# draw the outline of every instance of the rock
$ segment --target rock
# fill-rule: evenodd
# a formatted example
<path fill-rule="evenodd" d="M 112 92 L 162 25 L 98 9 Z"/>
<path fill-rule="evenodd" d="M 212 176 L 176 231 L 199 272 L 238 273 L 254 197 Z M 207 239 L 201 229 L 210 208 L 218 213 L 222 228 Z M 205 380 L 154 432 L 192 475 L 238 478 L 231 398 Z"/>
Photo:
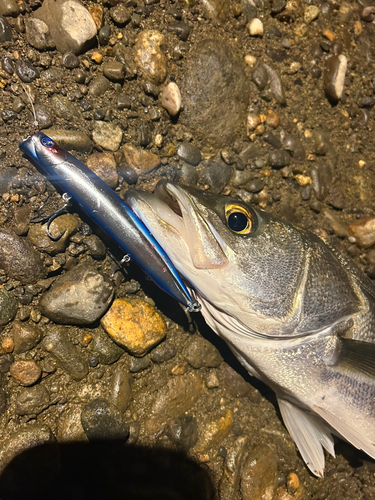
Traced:
<path fill-rule="evenodd" d="M 130 362 L 130 366 L 129 369 L 131 373 L 137 373 L 142 371 L 148 368 L 151 364 L 150 358 L 146 357 L 140 358 L 132 357 Z"/>
<path fill-rule="evenodd" d="M 210 161 L 205 161 L 201 162 L 198 168 L 199 179 L 201 182 L 209 185 L 212 192 L 219 194 L 227 184 L 232 174 L 232 167 L 226 164 L 219 158 L 214 164 Z"/>
<path fill-rule="evenodd" d="M 37 121 L 40 129 L 44 129 L 48 128 L 52 126 L 54 122 L 54 116 L 50 107 L 48 105 L 48 107 L 43 104 L 35 104 L 34 107 Z"/>
<path fill-rule="evenodd" d="M 293 135 L 285 133 L 285 131 L 281 131 L 280 136 L 283 147 L 287 150 L 291 152 L 294 161 L 304 161 L 306 156 L 305 149 L 302 144 L 299 138 Z"/>
<path fill-rule="evenodd" d="M 6 354 L 0 355 L 0 373 L 5 373 L 9 372 L 11 366 L 14 361 L 14 357 L 12 354 L 8 353 Z"/>
<path fill-rule="evenodd" d="M 132 354 L 139 357 L 143 356 L 156 345 L 164 339 L 166 335 L 166 327 L 162 318 L 153 307 L 141 299 L 136 298 L 130 299 L 116 299 L 107 313 L 101 320 L 101 324 L 114 341 L 126 349 Z"/>
<path fill-rule="evenodd" d="M 19 7 L 15 0 L 1 0 L 0 3 L 0 16 L 8 16 L 17 17 L 19 13 L 20 12 Z"/>
<path fill-rule="evenodd" d="M 247 25 L 246 27 L 251 37 L 252 36 L 263 36 L 263 23 L 260 19 L 256 18 L 253 18 Z"/>
<path fill-rule="evenodd" d="M 127 47 L 120 43 L 117 43 L 114 48 L 115 57 L 117 61 L 124 65 L 126 72 L 125 77 L 130 79 L 135 77 L 137 73 L 137 66 L 134 59 L 135 58 L 133 48 L 131 47 Z"/>
<path fill-rule="evenodd" d="M 109 80 L 114 81 L 116 82 L 121 81 L 125 78 L 126 71 L 126 67 L 121 63 L 116 61 L 111 61 L 102 65 L 104 66 L 102 66 L 104 76 L 108 78 Z"/>
<path fill-rule="evenodd" d="M 22 390 L 16 398 L 15 407 L 16 414 L 21 416 L 24 415 L 38 415 L 49 406 L 50 402 L 50 397 L 48 391 L 43 385 L 39 384 L 32 387 L 26 388 Z"/>
<path fill-rule="evenodd" d="M 118 177 L 116 165 L 116 161 L 111 153 L 104 153 L 94 152 L 87 160 L 87 166 L 97 175 L 110 187 L 114 189 L 118 186 Z"/>
<path fill-rule="evenodd" d="M 3 338 L 1 342 L 1 347 L 5 353 L 11 353 L 14 349 L 14 342 L 12 338 L 8 336 L 7 336 Z"/>
<path fill-rule="evenodd" d="M 276 149 L 280 149 L 282 148 L 282 144 L 281 142 L 272 132 L 268 131 L 264 133 L 262 137 L 264 141 L 271 145 L 272 147 Z"/>
<path fill-rule="evenodd" d="M 130 402 L 132 395 L 133 376 L 122 366 L 118 366 L 114 372 L 111 378 L 110 387 L 110 402 L 117 407 L 120 412 L 125 412 Z"/>
<path fill-rule="evenodd" d="M 231 12 L 230 4 L 225 0 L 201 0 L 201 6 L 206 17 L 211 19 L 215 22 L 222 23 L 228 20 L 230 16 Z"/>
<path fill-rule="evenodd" d="M 332 183 L 332 173 L 329 165 L 318 162 L 310 168 L 310 175 L 312 182 L 312 189 L 316 199 L 322 201 L 328 196 Z"/>
<path fill-rule="evenodd" d="M 14 321 L 11 332 L 14 342 L 14 351 L 17 355 L 28 351 L 32 349 L 40 342 L 42 338 L 42 334 L 41 330 L 37 327 L 31 324 L 25 323 L 18 321 Z"/>
<path fill-rule="evenodd" d="M 171 422 L 168 428 L 167 433 L 168 436 L 178 449 L 180 449 L 186 452 L 195 445 L 198 439 L 198 427 L 197 422 L 194 416 L 190 415 L 182 415 L 182 416 Z"/>
<path fill-rule="evenodd" d="M 62 119 L 70 122 L 79 119 L 79 114 L 75 106 L 67 97 L 60 95 L 54 95 L 51 100 L 53 109 L 57 117 L 62 118 Z"/>
<path fill-rule="evenodd" d="M 12 40 L 12 31 L 10 26 L 7 20 L 2 16 L 0 16 L 0 43 L 4 43 Z"/>
<path fill-rule="evenodd" d="M 110 82 L 106 77 L 102 75 L 99 75 L 96 77 L 90 82 L 88 92 L 91 96 L 98 97 L 102 95 L 108 90 L 110 89 Z"/>
<path fill-rule="evenodd" d="M 70 376 L 76 380 L 82 380 L 88 373 L 88 364 L 78 348 L 69 341 L 66 331 L 58 327 L 54 327 L 49 330 L 48 335 L 43 339 L 42 344 L 43 348 L 55 358 L 62 369 L 67 372 Z"/>
<path fill-rule="evenodd" d="M 79 59 L 74 53 L 70 52 L 65 52 L 67 53 L 64 53 L 62 58 L 62 62 L 65 68 L 70 69 L 78 68 L 80 66 L 80 62 Z"/>
<path fill-rule="evenodd" d="M 169 31 L 176 34 L 178 38 L 184 42 L 187 40 L 190 32 L 190 27 L 188 23 L 181 21 L 179 22 L 173 23 L 169 23 L 167 29 L 168 27 L 168 32 Z"/>
<path fill-rule="evenodd" d="M 123 132 L 119 126 L 109 122 L 101 121 L 96 121 L 94 125 L 93 135 L 93 139 L 96 144 L 106 150 L 114 152 L 118 150 L 122 139 Z"/>
<path fill-rule="evenodd" d="M 17 312 L 17 301 L 13 294 L 9 293 L 4 289 L 0 289 L 0 328 L 10 322 L 15 316 Z"/>
<path fill-rule="evenodd" d="M 190 52 L 186 65 L 186 70 L 180 85 L 181 94 L 184 105 L 184 111 L 179 118 L 197 136 L 201 136 L 204 141 L 219 147 L 232 144 L 236 136 L 237 129 L 242 128 L 245 120 L 248 105 L 249 87 L 245 71 L 245 64 L 241 55 L 235 45 L 231 45 L 223 40 L 205 39 L 196 44 Z M 214 80 L 211 76 L 216 75 Z"/>
<path fill-rule="evenodd" d="M 70 236 L 76 232 L 79 228 L 80 222 L 77 217 L 68 213 L 55 218 L 50 225 L 50 231 L 53 236 L 57 236 L 63 232 L 65 233 L 56 241 L 52 240 L 47 233 L 47 222 L 43 224 L 31 224 L 29 230 L 28 237 L 33 244 L 41 251 L 43 251 L 51 255 L 55 255 L 59 253 L 64 252 L 68 245 Z"/>
<path fill-rule="evenodd" d="M 164 109 L 166 109 L 170 116 L 174 117 L 177 116 L 180 111 L 181 105 L 181 96 L 180 91 L 176 83 L 170 82 L 164 89 L 161 95 L 161 104 Z"/>
<path fill-rule="evenodd" d="M 243 379 L 243 377 L 230 367 L 227 363 L 222 363 L 221 368 L 222 374 L 224 378 L 224 386 L 231 396 L 235 398 L 239 398 L 248 396 L 253 389 L 251 385 Z"/>
<path fill-rule="evenodd" d="M 84 243 L 87 247 L 91 256 L 95 259 L 101 259 L 105 257 L 106 253 L 106 248 L 104 244 L 99 238 L 99 237 L 94 234 L 88 236 L 84 239 Z"/>
<path fill-rule="evenodd" d="M 71 52 L 78 54 L 83 53 L 94 43 L 97 30 L 94 20 L 87 9 L 82 4 L 79 0 L 45 0 L 40 8 L 34 13 L 34 17 L 43 21 L 47 24 L 58 51 L 62 53 Z"/>
<path fill-rule="evenodd" d="M 135 62 L 143 73 L 143 76 L 147 79 L 158 85 L 164 82 L 166 77 L 167 71 L 166 59 L 161 47 L 165 41 L 164 35 L 162 35 L 159 31 L 153 30 L 145 30 L 138 35 L 136 39 L 134 48 L 135 52 Z"/>
<path fill-rule="evenodd" d="M 101 317 L 107 310 L 112 300 L 114 292 L 113 286 L 110 280 L 104 275 L 98 272 L 96 268 L 88 264 L 81 264 L 69 270 L 65 275 L 58 278 L 47 292 L 46 291 L 42 297 L 39 304 L 40 311 L 51 320 L 57 323 L 81 325 L 93 323 Z"/>
<path fill-rule="evenodd" d="M 275 451 L 266 445 L 256 445 L 249 453 L 242 469 L 241 480 L 241 491 L 243 500 L 258 500 L 271 499 L 275 497 L 278 484 L 277 460 L 275 455 Z"/>
<path fill-rule="evenodd" d="M 20 384 L 24 386 L 29 386 L 34 384 L 40 378 L 41 374 L 41 370 L 39 366 L 35 362 L 31 360 L 20 360 L 13 363 L 10 369 L 10 373 L 13 378 Z"/>
<path fill-rule="evenodd" d="M 61 129 L 48 129 L 43 132 L 51 138 L 63 148 L 68 150 L 72 150 L 80 152 L 89 152 L 92 146 L 90 138 L 83 132 L 73 130 Z"/>
<path fill-rule="evenodd" d="M 154 349 L 152 351 L 150 356 L 152 361 L 153 361 L 159 364 L 169 360 L 173 358 L 176 354 L 176 350 L 175 349 L 171 344 L 166 341 L 162 343 Z"/>
<path fill-rule="evenodd" d="M 219 380 L 217 376 L 216 370 L 211 370 L 207 375 L 205 381 L 207 388 L 210 389 L 216 388 L 220 386 L 220 384 Z"/>
<path fill-rule="evenodd" d="M 145 174 L 151 171 L 160 166 L 161 161 L 159 157 L 150 151 L 138 148 L 129 143 L 122 146 L 122 151 L 124 155 L 127 166 L 132 169 L 139 175 Z"/>
<path fill-rule="evenodd" d="M 44 424 L 28 424 L 25 426 L 20 428 L 7 439 L 4 440 L 0 445 L 0 472 L 2 472 L 7 465 L 18 455 L 23 451 L 45 443 L 53 442 L 55 439 L 49 427 Z M 32 389 L 28 389 L 29 392 Z"/>
<path fill-rule="evenodd" d="M 324 84 L 325 95 L 331 104 L 336 104 L 341 98 L 343 94 L 347 64 L 347 58 L 342 54 L 338 55 L 334 55 L 328 58 L 325 63 Z"/>
<path fill-rule="evenodd" d="M 349 234 L 355 237 L 357 246 L 364 248 L 368 248 L 375 244 L 375 217 L 371 216 L 366 216 L 355 221 L 348 226 Z"/>
<path fill-rule="evenodd" d="M 55 43 L 51 35 L 48 27 L 46 23 L 39 19 L 33 18 L 28 18 L 25 25 L 26 31 L 26 38 L 29 44 L 36 49 L 41 51 L 55 48 Z"/>
<path fill-rule="evenodd" d="M 177 376 L 168 380 L 167 384 L 158 390 L 149 410 L 148 416 L 144 423 L 145 428 L 147 432 L 153 434 L 177 417 L 181 416 L 191 408 L 195 404 L 203 389 L 203 383 L 200 377 L 193 373 L 187 375 Z"/>
<path fill-rule="evenodd" d="M 330 136 L 329 132 L 322 129 L 319 129 L 315 130 L 313 135 L 314 145 L 314 151 L 317 155 L 322 156 L 326 155 L 332 151 L 332 145 L 330 142 Z"/>
<path fill-rule="evenodd" d="M 194 335 L 184 348 L 183 353 L 184 357 L 192 367 L 197 369 L 204 367 L 218 367 L 223 360 L 220 354 L 216 348 L 209 342 L 205 339 L 197 335 Z"/>
<path fill-rule="evenodd" d="M 240 436 L 235 442 L 233 446 L 229 449 L 226 455 L 224 465 L 224 470 L 219 485 L 219 493 L 220 499 L 226 499 L 235 498 L 238 491 L 239 486 L 242 462 L 249 444 L 249 436 Z"/>
<path fill-rule="evenodd" d="M 280 105 L 284 106 L 287 104 L 285 95 L 282 83 L 280 78 L 277 72 L 268 64 L 263 63 L 264 66 L 268 74 L 270 85 L 270 89 L 273 97 Z"/>
<path fill-rule="evenodd" d="M 320 8 L 314 5 L 308 5 L 305 10 L 304 13 L 304 22 L 307 24 L 311 23 L 311 22 L 317 18 L 320 12 Z"/>
<path fill-rule="evenodd" d="M 184 142 L 179 145 L 177 149 L 177 153 L 180 159 L 191 165 L 196 166 L 199 164 L 202 158 L 200 150 L 194 145 L 188 142 Z"/>
<path fill-rule="evenodd" d="M 123 26 L 130 21 L 131 17 L 131 13 L 129 9 L 124 6 L 123 4 L 118 4 L 111 8 L 110 11 L 110 15 L 116 25 L 121 26 Z"/>
<path fill-rule="evenodd" d="M 34 66 L 32 63 L 24 59 L 20 59 L 16 61 L 15 66 L 15 72 L 24 83 L 30 83 L 40 76 L 39 72 Z"/>
<path fill-rule="evenodd" d="M 106 439 L 115 439 L 126 440 L 129 435 L 129 431 L 122 414 L 115 406 L 110 404 L 106 399 L 95 399 L 86 405 L 83 409 L 81 415 L 81 420 L 82 426 L 89 440 Z"/>
<path fill-rule="evenodd" d="M 276 168 L 281 168 L 289 165 L 290 163 L 291 158 L 289 154 L 286 151 L 282 150 L 274 150 L 276 151 L 272 151 L 269 155 L 268 162 L 271 167 Z"/>
<path fill-rule="evenodd" d="M 93 337 L 91 346 L 93 351 L 97 354 L 98 359 L 101 364 L 108 365 L 112 364 L 117 361 L 124 354 L 124 350 L 112 341 L 110 337 L 99 327 L 92 332 Z"/>
<path fill-rule="evenodd" d="M 217 447 L 229 433 L 231 427 L 233 423 L 233 412 L 229 409 L 223 415 L 221 409 L 218 414 L 210 414 L 201 425 L 199 432 L 199 438 L 195 448 L 198 453 L 203 453 Z"/>
<path fill-rule="evenodd" d="M 58 430 L 57 437 L 59 442 L 77 442 L 88 441 L 87 437 L 82 426 L 81 419 L 82 408 L 75 406 L 62 413 L 64 414 L 58 418 Z"/>

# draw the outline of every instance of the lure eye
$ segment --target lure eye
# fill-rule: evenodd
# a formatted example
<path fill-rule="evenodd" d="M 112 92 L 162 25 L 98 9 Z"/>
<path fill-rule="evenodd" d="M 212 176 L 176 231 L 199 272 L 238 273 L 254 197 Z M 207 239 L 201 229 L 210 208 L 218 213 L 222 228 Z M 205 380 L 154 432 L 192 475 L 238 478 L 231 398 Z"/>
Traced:
<path fill-rule="evenodd" d="M 246 207 L 242 205 L 236 204 L 227 204 L 225 208 L 225 216 L 228 227 L 235 233 L 243 235 L 247 235 L 255 231 L 256 227 L 256 218 L 255 214 Z"/>
<path fill-rule="evenodd" d="M 48 148 L 52 148 L 54 146 L 54 142 L 51 138 L 47 137 L 43 137 L 41 140 L 41 144 L 46 147 Z"/>

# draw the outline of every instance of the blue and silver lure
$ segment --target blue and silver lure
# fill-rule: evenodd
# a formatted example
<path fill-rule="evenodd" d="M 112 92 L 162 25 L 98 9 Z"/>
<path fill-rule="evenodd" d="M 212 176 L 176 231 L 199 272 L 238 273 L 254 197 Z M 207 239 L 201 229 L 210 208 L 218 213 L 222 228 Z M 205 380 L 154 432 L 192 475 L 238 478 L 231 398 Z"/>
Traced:
<path fill-rule="evenodd" d="M 39 169 L 46 175 L 48 179 L 64 192 L 63 199 L 72 200 L 78 204 L 84 212 L 112 238 L 122 250 L 128 254 L 153 280 L 157 285 L 188 308 L 189 311 L 198 311 L 200 307 L 199 303 L 193 298 L 167 255 L 145 226 L 113 190 L 86 166 L 72 155 L 58 146 L 53 140 L 40 131 L 22 141 L 19 146 L 24 155 Z"/>

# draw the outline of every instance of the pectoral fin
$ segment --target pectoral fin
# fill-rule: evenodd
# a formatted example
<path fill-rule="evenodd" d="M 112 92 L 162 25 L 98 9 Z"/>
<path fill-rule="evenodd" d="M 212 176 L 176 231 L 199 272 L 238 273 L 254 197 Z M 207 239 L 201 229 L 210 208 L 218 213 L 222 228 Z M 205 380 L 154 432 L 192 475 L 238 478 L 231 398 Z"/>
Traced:
<path fill-rule="evenodd" d="M 339 348 L 337 356 L 330 366 L 334 366 L 339 371 L 354 375 L 357 374 L 366 376 L 375 380 L 375 344 L 344 338 L 339 338 Z"/>

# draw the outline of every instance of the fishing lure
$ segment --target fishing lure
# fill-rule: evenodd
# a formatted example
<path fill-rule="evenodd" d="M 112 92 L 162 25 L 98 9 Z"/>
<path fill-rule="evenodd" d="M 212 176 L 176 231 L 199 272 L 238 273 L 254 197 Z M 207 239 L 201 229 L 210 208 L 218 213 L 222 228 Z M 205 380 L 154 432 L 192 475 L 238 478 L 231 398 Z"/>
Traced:
<path fill-rule="evenodd" d="M 122 250 L 132 258 L 153 280 L 157 285 L 188 308 L 190 312 L 200 311 L 200 305 L 190 293 L 167 255 L 151 234 L 147 228 L 113 190 L 85 165 L 72 155 L 58 146 L 53 140 L 41 132 L 37 132 L 23 141 L 19 146 L 24 155 L 58 187 L 64 192 L 63 197 L 65 203 L 63 210 L 71 200 L 77 203 L 86 214 L 112 238 Z M 50 219 L 46 229 L 49 230 Z M 61 213 L 61 209 L 53 215 Z"/>

